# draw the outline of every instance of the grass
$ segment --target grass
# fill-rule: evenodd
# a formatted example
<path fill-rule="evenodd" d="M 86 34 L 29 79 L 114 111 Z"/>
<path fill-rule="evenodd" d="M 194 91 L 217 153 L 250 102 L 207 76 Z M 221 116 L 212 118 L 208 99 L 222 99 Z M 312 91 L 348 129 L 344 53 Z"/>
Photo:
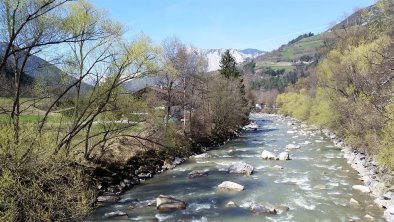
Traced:
<path fill-rule="evenodd" d="M 43 104 L 48 101 L 43 100 L 39 100 L 32 98 L 20 98 L 21 108 L 19 109 L 23 110 L 20 116 L 20 122 L 23 123 L 37 123 L 43 119 L 45 112 L 37 107 Z M 13 100 L 12 98 L 2 97 L 0 97 L 0 108 L 5 110 L 10 111 L 12 110 Z M 62 115 L 59 113 L 50 113 L 48 116 L 48 122 L 51 123 L 60 123 L 61 121 Z M 10 119 L 10 115 L 2 113 L 4 114 L 0 114 L 0 123 L 8 123 Z"/>
<path fill-rule="evenodd" d="M 270 68 L 274 70 L 286 69 L 284 70 L 288 71 L 294 70 L 294 68 L 295 68 L 292 63 L 288 62 L 276 62 L 268 61 L 264 61 L 262 62 L 258 62 L 256 65 L 258 69 Z"/>
<path fill-rule="evenodd" d="M 322 46 L 323 42 L 320 35 L 316 35 L 318 36 L 314 36 L 303 39 L 293 44 L 286 46 L 281 53 L 282 57 L 287 60 L 298 60 L 301 56 L 305 55 L 309 55 L 313 56 L 316 51 L 316 49 Z"/>
<path fill-rule="evenodd" d="M 21 116 L 20 114 L 20 122 L 23 123 L 37 123 L 41 121 L 43 117 L 43 115 L 26 114 L 22 114 Z M 61 121 L 61 115 L 51 114 L 48 117 L 48 122 L 51 123 L 60 123 Z M 0 114 L 0 123 L 8 123 L 10 120 L 10 116 L 5 114 Z"/>

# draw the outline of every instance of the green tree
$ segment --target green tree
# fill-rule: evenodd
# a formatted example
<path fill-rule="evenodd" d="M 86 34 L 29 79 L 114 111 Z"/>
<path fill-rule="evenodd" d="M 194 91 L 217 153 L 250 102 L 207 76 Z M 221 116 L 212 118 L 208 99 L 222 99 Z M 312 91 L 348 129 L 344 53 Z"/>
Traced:
<path fill-rule="evenodd" d="M 231 54 L 230 55 L 230 50 L 226 50 L 226 51 L 222 57 L 220 63 L 220 71 L 219 69 L 220 74 L 227 78 L 227 79 L 236 78 L 240 77 L 240 73 L 236 66 L 237 64 L 235 60 Z"/>

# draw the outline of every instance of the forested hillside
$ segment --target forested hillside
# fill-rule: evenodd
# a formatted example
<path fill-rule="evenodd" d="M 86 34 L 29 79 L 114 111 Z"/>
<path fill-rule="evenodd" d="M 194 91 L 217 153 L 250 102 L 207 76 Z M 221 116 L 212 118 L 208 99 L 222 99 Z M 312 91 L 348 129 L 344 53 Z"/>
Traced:
<path fill-rule="evenodd" d="M 325 128 L 329 128 L 345 138 L 345 141 L 363 152 L 375 155 L 381 164 L 390 169 L 394 169 L 394 48 L 394 19 L 393 15 L 394 3 L 389 0 L 382 0 L 358 14 L 366 20 L 361 24 L 357 23 L 342 29 L 332 29 L 332 37 L 325 41 L 325 48 L 326 52 L 314 67 L 309 69 L 312 75 L 298 80 L 295 86 L 288 86 L 285 93 L 279 95 L 276 101 L 280 107 L 279 112 L 286 115 L 290 115 Z M 356 19 L 352 17 L 352 21 Z"/>

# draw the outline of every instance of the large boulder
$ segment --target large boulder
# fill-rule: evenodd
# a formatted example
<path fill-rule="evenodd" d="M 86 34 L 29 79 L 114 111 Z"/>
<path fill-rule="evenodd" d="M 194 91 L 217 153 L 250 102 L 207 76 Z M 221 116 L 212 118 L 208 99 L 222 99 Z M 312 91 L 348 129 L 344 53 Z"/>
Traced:
<path fill-rule="evenodd" d="M 222 183 L 218 185 L 218 187 L 220 190 L 231 191 L 240 191 L 244 190 L 244 186 L 241 185 L 230 181 L 226 181 L 222 182 Z"/>
<path fill-rule="evenodd" d="M 282 161 L 286 160 L 290 160 L 290 156 L 288 152 L 281 152 L 278 156 L 278 160 L 284 160 Z"/>
<path fill-rule="evenodd" d="M 268 151 L 264 150 L 261 155 L 262 158 L 265 159 L 271 160 L 275 160 L 276 158 L 275 154 L 272 153 Z"/>
<path fill-rule="evenodd" d="M 206 171 L 201 171 L 195 170 L 193 171 L 188 174 L 188 178 L 190 179 L 194 179 L 196 178 L 208 176 L 208 172 Z"/>
<path fill-rule="evenodd" d="M 156 198 L 156 207 L 159 211 L 163 212 L 175 210 L 185 209 L 186 207 L 186 203 L 173 197 L 165 195 L 160 195 L 160 196 Z"/>
<path fill-rule="evenodd" d="M 233 164 L 228 168 L 228 172 L 231 173 L 242 174 L 246 175 L 250 175 L 252 174 L 254 170 L 253 166 L 250 165 L 244 162 L 239 162 L 234 164 Z"/>
<path fill-rule="evenodd" d="M 371 189 L 369 187 L 361 185 L 356 185 L 352 186 L 352 189 L 357 190 L 364 193 L 370 193 L 371 191 Z"/>

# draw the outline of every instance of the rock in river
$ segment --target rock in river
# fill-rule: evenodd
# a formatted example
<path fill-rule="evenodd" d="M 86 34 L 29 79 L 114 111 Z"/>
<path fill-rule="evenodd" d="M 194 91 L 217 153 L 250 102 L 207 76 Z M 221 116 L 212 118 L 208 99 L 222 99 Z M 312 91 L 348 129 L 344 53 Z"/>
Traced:
<path fill-rule="evenodd" d="M 218 187 L 219 189 L 227 191 L 240 191 L 244 190 L 244 186 L 241 185 L 230 181 L 225 181 L 218 185 Z"/>
<path fill-rule="evenodd" d="M 234 164 L 233 164 L 229 167 L 228 172 L 231 173 L 242 174 L 246 175 L 250 175 L 252 174 L 254 169 L 253 166 L 250 165 L 244 162 L 239 162 Z"/>
<path fill-rule="evenodd" d="M 234 208 L 238 207 L 237 204 L 232 201 L 230 201 L 223 207 L 228 208 Z"/>
<path fill-rule="evenodd" d="M 211 158 L 212 156 L 208 153 L 201 153 L 203 154 L 195 155 L 194 158 L 198 159 Z"/>
<path fill-rule="evenodd" d="M 272 208 L 271 207 L 258 204 L 252 204 L 250 207 L 251 212 L 258 215 L 261 214 L 275 214 L 277 213 L 276 209 Z"/>
<path fill-rule="evenodd" d="M 290 156 L 288 152 L 281 152 L 278 156 L 278 160 L 290 160 Z"/>
<path fill-rule="evenodd" d="M 105 213 L 104 217 L 107 218 L 122 217 L 126 217 L 126 219 L 128 215 L 124 212 L 118 210 L 118 211 L 111 212 Z"/>
<path fill-rule="evenodd" d="M 394 192 L 392 191 L 388 191 L 390 192 L 387 192 L 383 194 L 383 198 L 387 200 L 394 200 Z"/>
<path fill-rule="evenodd" d="M 186 209 L 186 203 L 173 197 L 164 195 L 160 195 L 160 196 L 156 198 L 156 206 L 158 210 L 164 212 L 174 210 Z"/>
<path fill-rule="evenodd" d="M 361 185 L 355 185 L 351 187 L 355 190 L 357 190 L 364 193 L 370 193 L 371 191 L 369 187 Z"/>
<path fill-rule="evenodd" d="M 195 170 L 193 171 L 188 174 L 188 178 L 190 179 L 194 179 L 196 178 L 208 176 L 208 172 L 204 171 L 199 171 Z"/>
<path fill-rule="evenodd" d="M 275 160 L 276 158 L 276 156 L 272 153 L 268 151 L 264 150 L 261 155 L 262 158 L 264 159 Z"/>
<path fill-rule="evenodd" d="M 375 221 L 375 218 L 370 215 L 366 214 L 364 217 L 365 220 L 368 221 Z"/>
<path fill-rule="evenodd" d="M 290 208 L 286 206 L 282 205 L 274 205 L 274 207 L 275 211 L 279 214 L 281 214 L 290 210 Z"/>
<path fill-rule="evenodd" d="M 355 208 L 358 208 L 360 205 L 358 201 L 352 198 L 349 200 L 350 207 L 351 206 Z"/>
<path fill-rule="evenodd" d="M 120 198 L 119 196 L 111 195 L 105 195 L 101 196 L 98 196 L 97 199 L 98 202 L 106 203 L 110 203 L 117 202 Z"/>

